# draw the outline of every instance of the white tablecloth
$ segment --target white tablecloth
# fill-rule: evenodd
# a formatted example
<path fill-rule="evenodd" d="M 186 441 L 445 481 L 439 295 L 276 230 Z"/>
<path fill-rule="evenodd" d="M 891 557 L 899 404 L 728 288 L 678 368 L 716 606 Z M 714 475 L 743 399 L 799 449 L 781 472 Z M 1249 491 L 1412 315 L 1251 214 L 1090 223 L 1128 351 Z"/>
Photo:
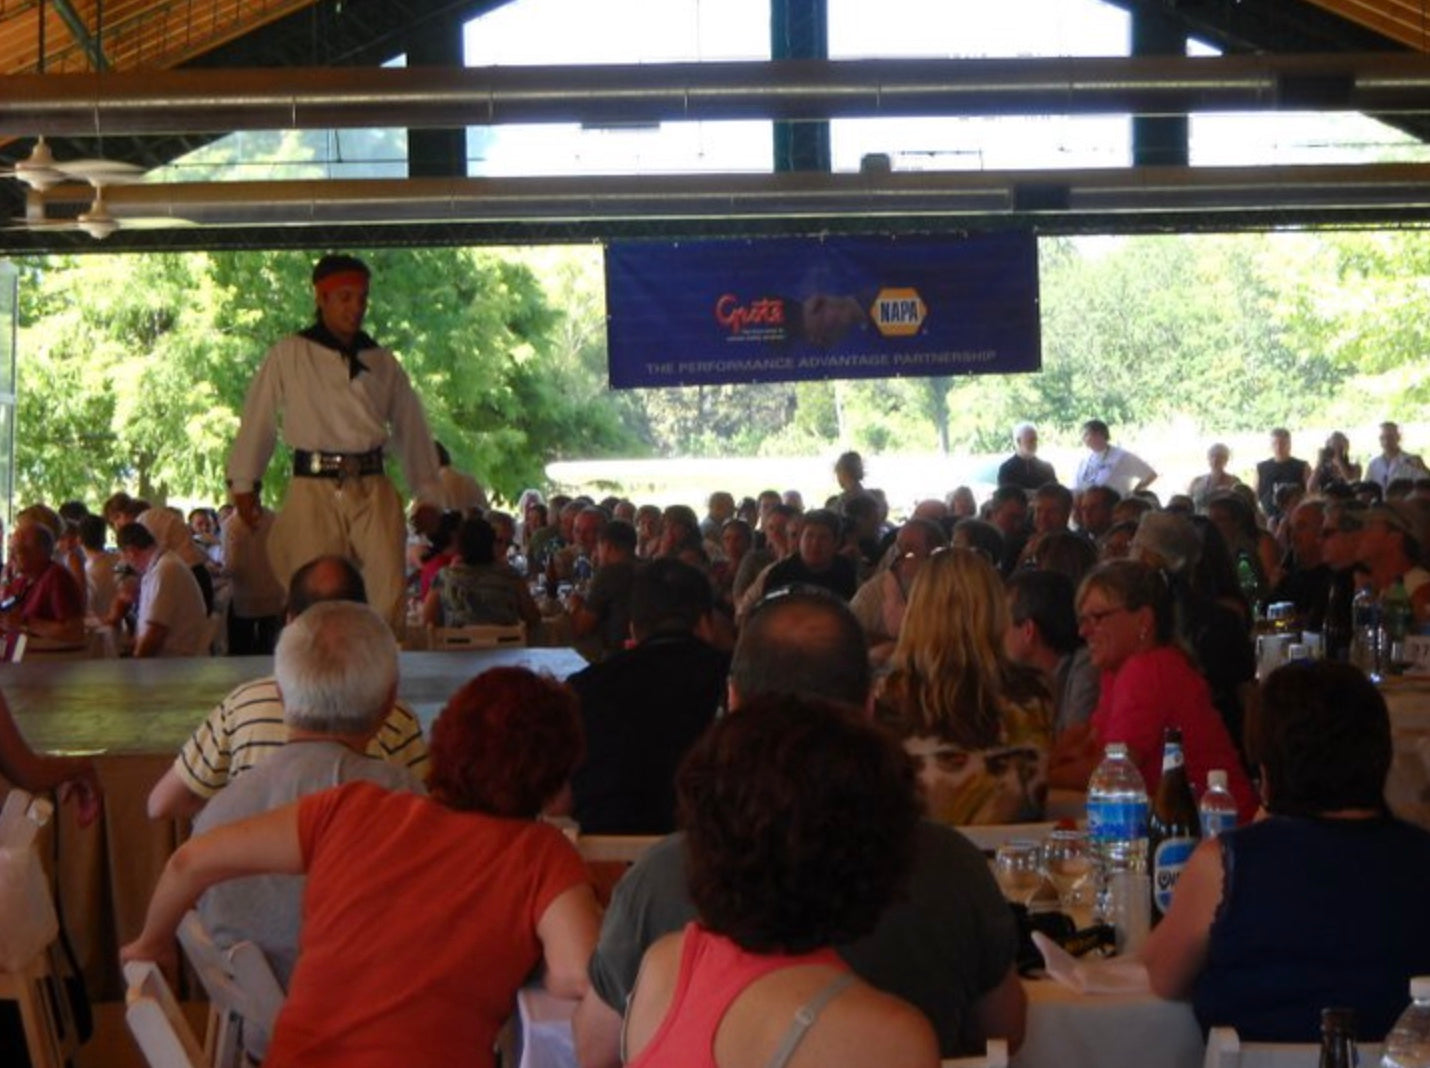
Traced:
<path fill-rule="evenodd" d="M 1082 995 L 1049 980 L 1024 981 L 1029 1003 L 1025 1043 L 1012 1059 L 1013 1068 L 1142 1068 L 1151 1064 L 1161 1068 L 1200 1068 L 1205 1050 L 1202 1035 L 1189 1003 L 1162 1000 L 1149 993 L 1134 995 Z"/>

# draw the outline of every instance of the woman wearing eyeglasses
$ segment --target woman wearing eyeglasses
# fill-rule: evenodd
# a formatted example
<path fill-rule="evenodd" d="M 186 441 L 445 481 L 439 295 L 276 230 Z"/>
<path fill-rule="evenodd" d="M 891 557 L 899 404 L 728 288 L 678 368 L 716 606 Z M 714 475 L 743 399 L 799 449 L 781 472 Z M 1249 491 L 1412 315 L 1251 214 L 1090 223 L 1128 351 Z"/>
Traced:
<path fill-rule="evenodd" d="M 1175 642 L 1172 600 L 1165 578 L 1155 569 L 1137 561 L 1119 560 L 1100 565 L 1083 581 L 1078 600 L 1079 630 L 1087 644 L 1092 662 L 1101 672 L 1099 702 L 1081 744 L 1064 733 L 1051 777 L 1054 784 L 1084 788 L 1106 745 L 1116 742 L 1126 743 L 1151 795 L 1160 781 L 1164 729 L 1181 728 L 1189 783 L 1202 788 L 1209 770 L 1224 768 L 1243 823 L 1256 813 L 1257 798 L 1225 726 L 1212 702 L 1209 687 L 1185 650 Z"/>

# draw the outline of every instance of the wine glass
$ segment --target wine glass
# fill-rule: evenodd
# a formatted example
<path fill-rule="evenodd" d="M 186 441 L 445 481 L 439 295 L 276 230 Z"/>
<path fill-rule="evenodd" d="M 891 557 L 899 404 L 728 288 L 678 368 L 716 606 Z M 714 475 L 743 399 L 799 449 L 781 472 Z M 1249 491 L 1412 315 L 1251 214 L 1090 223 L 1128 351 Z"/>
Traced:
<path fill-rule="evenodd" d="M 1091 852 L 1086 833 L 1077 830 L 1057 828 L 1053 830 L 1044 841 L 1042 848 L 1042 864 L 1043 872 L 1056 889 L 1062 909 L 1068 911 L 1079 902 L 1079 888 L 1091 871 Z"/>
<path fill-rule="evenodd" d="M 994 869 L 995 877 L 1006 898 L 1014 902 L 1026 905 L 1041 883 L 1040 850 L 1038 843 L 1027 839 L 1012 839 L 999 846 L 995 852 Z"/>

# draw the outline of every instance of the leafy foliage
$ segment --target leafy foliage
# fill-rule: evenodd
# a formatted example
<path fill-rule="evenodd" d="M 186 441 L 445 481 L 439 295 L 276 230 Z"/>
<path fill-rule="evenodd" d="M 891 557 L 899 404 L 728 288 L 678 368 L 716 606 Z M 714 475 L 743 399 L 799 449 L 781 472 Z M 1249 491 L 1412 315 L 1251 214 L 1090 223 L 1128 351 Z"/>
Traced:
<path fill-rule="evenodd" d="M 420 249 L 361 252 L 375 270 L 368 332 L 397 351 L 425 403 L 434 433 L 455 457 L 507 500 L 543 481 L 545 462 L 579 457 L 810 454 L 851 446 L 871 451 L 1001 451 L 1014 422 L 1031 418 L 1050 440 L 1074 441 L 1081 422 L 1094 414 L 1121 428 L 1189 421 L 1208 434 L 1293 425 L 1416 419 L 1430 398 L 1423 360 L 1430 347 L 1430 237 L 1416 232 L 1044 240 L 1040 243 L 1044 369 L 1031 375 L 743 385 L 614 393 L 607 388 L 601 252 L 593 247 L 527 250 Z M 19 501 L 100 498 L 121 484 L 150 496 L 222 497 L 224 464 L 248 384 L 272 341 L 311 321 L 310 253 L 270 252 L 55 258 L 22 262 L 17 487 Z M 287 482 L 287 457 L 280 452 L 269 472 L 270 489 Z"/>

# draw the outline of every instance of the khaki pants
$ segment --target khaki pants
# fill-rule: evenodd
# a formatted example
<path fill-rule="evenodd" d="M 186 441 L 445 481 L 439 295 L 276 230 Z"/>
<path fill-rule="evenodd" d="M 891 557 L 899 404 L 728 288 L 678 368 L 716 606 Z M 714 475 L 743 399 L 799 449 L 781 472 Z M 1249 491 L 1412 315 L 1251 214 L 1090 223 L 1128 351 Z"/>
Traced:
<path fill-rule="evenodd" d="M 402 505 L 390 481 L 383 474 L 340 479 L 294 477 L 269 538 L 269 556 L 275 572 L 286 588 L 295 569 L 321 555 L 338 554 L 354 560 L 363 576 L 369 603 L 400 634 L 405 618 L 405 573 L 404 554 L 406 527 Z"/>

